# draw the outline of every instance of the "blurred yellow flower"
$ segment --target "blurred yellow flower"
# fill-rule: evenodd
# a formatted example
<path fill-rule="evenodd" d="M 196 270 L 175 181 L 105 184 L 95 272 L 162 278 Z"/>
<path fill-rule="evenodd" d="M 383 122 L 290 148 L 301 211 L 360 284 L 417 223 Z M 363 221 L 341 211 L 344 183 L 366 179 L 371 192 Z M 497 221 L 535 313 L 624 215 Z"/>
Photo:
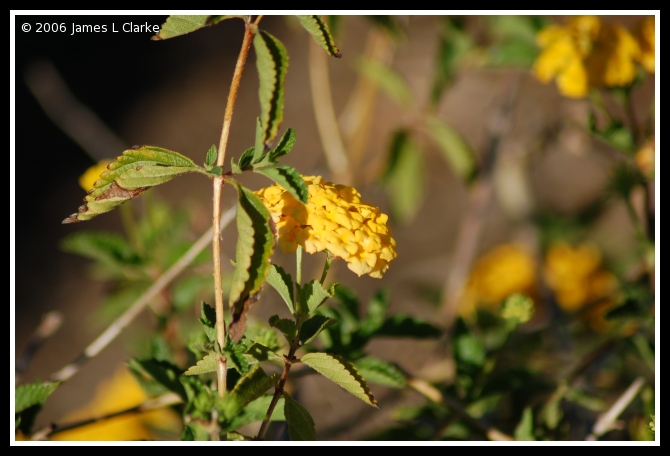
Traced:
<path fill-rule="evenodd" d="M 121 441 L 144 440 L 155 440 L 159 436 L 153 431 L 159 429 L 167 432 L 176 433 L 181 432 L 182 424 L 176 412 L 166 407 L 139 413 L 129 413 L 59 433 L 53 436 L 52 440 L 81 440 L 102 441 L 106 440 Z M 123 367 L 118 369 L 112 378 L 104 382 L 97 388 L 95 396 L 92 401 L 85 406 L 66 416 L 64 420 L 65 423 L 89 418 L 102 416 L 134 407 L 144 402 L 148 398 L 127 369 Z"/>
<path fill-rule="evenodd" d="M 579 98 L 587 96 L 589 87 L 613 87 L 630 85 L 636 76 L 635 61 L 640 58 L 640 48 L 637 42 L 627 30 L 619 25 L 601 24 L 600 19 L 594 16 L 578 16 L 570 19 L 565 26 L 551 25 L 541 30 L 537 36 L 537 42 L 543 50 L 535 61 L 532 71 L 535 77 L 546 84 L 555 78 L 560 93 L 568 97 Z"/>
<path fill-rule="evenodd" d="M 478 260 L 471 272 L 460 303 L 460 313 L 465 316 L 472 314 L 477 306 L 481 305 L 488 310 L 497 311 L 501 302 L 510 295 L 514 293 L 532 293 L 536 280 L 536 267 L 534 259 L 522 246 L 514 244 L 504 244 L 495 248 Z"/>
<path fill-rule="evenodd" d="M 364 274 L 380 279 L 389 267 L 389 262 L 397 256 L 396 243 L 387 224 L 388 216 L 380 212 L 379 208 L 361 202 L 361 195 L 353 188 L 324 181 L 321 176 L 302 176 L 308 186 L 308 203 L 304 206 L 282 187 L 277 184 L 260 190 L 256 192 L 270 212 L 277 231 L 278 244 L 283 253 L 293 253 L 300 244 L 309 254 L 327 250 L 337 258 L 344 259 L 348 264 L 348 268 L 360 276 Z"/>
<path fill-rule="evenodd" d="M 634 31 L 634 35 L 638 42 L 640 47 L 640 51 L 639 61 L 643 68 L 651 73 L 655 73 L 655 18 L 654 16 L 643 19 L 637 26 Z"/>
<path fill-rule="evenodd" d="M 636 163 L 643 175 L 650 180 L 654 180 L 655 168 L 655 139 L 653 136 L 636 152 L 635 159 Z"/>
<path fill-rule="evenodd" d="M 102 160 L 94 165 L 90 167 L 80 176 L 79 181 L 79 185 L 87 192 L 94 188 L 94 184 L 99 178 L 102 173 L 107 170 L 107 166 L 113 161 L 111 160 Z"/>

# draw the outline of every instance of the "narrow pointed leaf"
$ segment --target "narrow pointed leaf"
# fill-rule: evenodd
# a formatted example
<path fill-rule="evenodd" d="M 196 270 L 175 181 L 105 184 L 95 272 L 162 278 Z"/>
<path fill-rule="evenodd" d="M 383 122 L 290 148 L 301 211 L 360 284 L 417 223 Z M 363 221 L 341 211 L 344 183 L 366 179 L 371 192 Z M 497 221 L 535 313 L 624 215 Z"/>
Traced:
<path fill-rule="evenodd" d="M 156 35 L 151 38 L 155 41 L 168 39 L 186 34 L 207 26 L 213 25 L 226 19 L 237 17 L 243 18 L 244 16 L 227 15 L 223 16 L 195 15 L 170 15 L 162 26 L 160 30 Z"/>
<path fill-rule="evenodd" d="M 514 433 L 514 437 L 516 441 L 534 441 L 536 440 L 533 434 L 533 416 L 531 407 L 526 407 L 523 412 L 521 420 L 515 429 Z"/>
<path fill-rule="evenodd" d="M 147 359 L 141 360 L 137 359 L 129 360 L 129 366 L 136 371 L 142 371 L 152 378 L 161 385 L 167 389 L 179 395 L 182 399 L 187 400 L 186 392 L 180 380 L 182 372 L 178 367 L 166 361 L 158 361 L 154 359 Z"/>
<path fill-rule="evenodd" d="M 246 311 L 254 299 L 266 277 L 271 265 L 269 260 L 273 252 L 274 238 L 269 223 L 270 213 L 257 196 L 247 189 L 235 182 L 238 193 L 237 226 L 238 230 L 238 239 L 236 249 L 236 265 L 232 280 L 229 300 L 233 315 L 233 319 L 229 327 L 230 335 L 237 342 L 242 336 L 246 327 Z"/>
<path fill-rule="evenodd" d="M 423 153 L 415 142 L 403 131 L 399 131 L 394 135 L 388 165 L 383 179 L 384 185 L 390 199 L 392 215 L 401 223 L 405 224 L 412 221 L 421 207 L 424 197 L 425 167 Z"/>
<path fill-rule="evenodd" d="M 188 158 L 176 152 L 150 146 L 144 146 L 124 151 L 122 155 L 116 158 L 101 175 L 84 199 L 85 204 L 79 207 L 78 212 L 65 219 L 62 223 L 72 223 L 88 220 L 102 213 L 110 211 L 119 205 L 142 194 L 147 189 L 166 182 L 184 173 L 205 171 Z"/>
<path fill-rule="evenodd" d="M 275 148 L 269 153 L 269 159 L 271 163 L 275 163 L 277 159 L 291 151 L 295 143 L 296 139 L 296 133 L 292 128 L 288 128 L 286 132 L 282 136 L 279 142 Z"/>
<path fill-rule="evenodd" d="M 300 330 L 300 339 L 303 344 L 306 344 L 312 341 L 323 330 L 337 323 L 337 320 L 318 314 L 313 316 L 303 323 Z"/>
<path fill-rule="evenodd" d="M 311 353 L 303 356 L 300 360 L 327 378 L 336 383 L 344 389 L 363 401 L 369 405 L 376 407 L 377 402 L 370 390 L 365 380 L 358 372 L 356 368 L 352 363 L 337 355 L 322 353 Z"/>
<path fill-rule="evenodd" d="M 472 151 L 464 139 L 454 128 L 435 118 L 427 119 L 425 126 L 428 133 L 434 140 L 447 163 L 451 168 L 454 173 L 466 182 L 470 183 L 477 173 L 475 158 Z"/>
<path fill-rule="evenodd" d="M 59 383 L 49 383 L 35 382 L 35 383 L 17 386 L 15 390 L 15 413 L 19 413 L 28 408 L 39 404 L 43 404 L 46 400 L 56 389 L 59 385 Z"/>
<path fill-rule="evenodd" d="M 284 405 L 284 413 L 288 426 L 289 439 L 292 441 L 316 441 L 316 436 L 315 423 L 308 411 L 300 404 L 291 398 L 288 394 L 284 393 L 285 404 Z"/>
<path fill-rule="evenodd" d="M 288 64 L 288 55 L 284 46 L 281 42 L 267 32 L 261 30 L 256 35 L 253 42 L 257 58 L 256 63 L 259 76 L 259 96 L 261 108 L 261 119 L 263 144 L 268 144 L 273 140 L 283 119 L 284 99 L 284 85 Z"/>
<path fill-rule="evenodd" d="M 361 74 L 375 83 L 386 94 L 404 108 L 409 108 L 413 103 L 413 96 L 404 78 L 395 70 L 375 60 L 368 58 L 361 57 L 356 64 L 356 68 Z"/>
<path fill-rule="evenodd" d="M 279 379 L 279 375 L 275 374 L 268 376 L 258 364 L 248 372 L 249 373 L 240 379 L 233 390 L 225 397 L 223 409 L 226 416 L 231 418 L 238 414 L 245 405 L 263 396 L 267 390 L 275 386 Z"/>
<path fill-rule="evenodd" d="M 294 313 L 293 299 L 294 301 L 293 292 L 293 281 L 291 276 L 281 267 L 273 264 L 270 268 L 266 280 L 279 294 L 283 298 L 292 314 Z"/>
<path fill-rule="evenodd" d="M 294 321 L 289 319 L 283 319 L 278 317 L 278 315 L 274 315 L 270 317 L 269 322 L 270 326 L 277 329 L 281 331 L 289 342 L 293 341 L 297 334 L 297 327 Z"/>
<path fill-rule="evenodd" d="M 206 335 L 210 342 L 216 342 L 216 313 L 215 309 L 203 301 L 201 301 L 201 316 L 200 321 L 204 328 Z"/>
<path fill-rule="evenodd" d="M 262 174 L 276 182 L 289 192 L 296 199 L 304 204 L 307 204 L 308 192 L 308 187 L 298 172 L 293 167 L 282 165 L 277 166 L 260 168 L 254 169 L 254 172 Z"/>
<path fill-rule="evenodd" d="M 196 365 L 189 368 L 183 375 L 198 375 L 217 371 L 217 360 L 219 355 L 215 353 L 212 353 L 205 356 L 202 360 L 198 361 Z"/>
<path fill-rule="evenodd" d="M 247 149 L 242 155 L 239 160 L 238 165 L 240 169 L 243 169 L 247 167 L 252 164 L 255 151 L 255 148 L 251 148 Z"/>
<path fill-rule="evenodd" d="M 375 357 L 367 357 L 354 363 L 358 371 L 368 382 L 384 386 L 401 389 L 407 386 L 407 380 L 403 371 L 393 364 Z"/>
<path fill-rule="evenodd" d="M 260 161 L 264 155 L 265 149 L 265 136 L 262 122 L 260 118 L 257 118 L 257 123 L 255 141 L 252 163 L 256 163 Z"/>
<path fill-rule="evenodd" d="M 298 18 L 301 24 L 312 36 L 316 42 L 320 46 L 329 54 L 340 59 L 342 56 L 334 41 L 327 24 L 317 15 L 297 15 Z"/>

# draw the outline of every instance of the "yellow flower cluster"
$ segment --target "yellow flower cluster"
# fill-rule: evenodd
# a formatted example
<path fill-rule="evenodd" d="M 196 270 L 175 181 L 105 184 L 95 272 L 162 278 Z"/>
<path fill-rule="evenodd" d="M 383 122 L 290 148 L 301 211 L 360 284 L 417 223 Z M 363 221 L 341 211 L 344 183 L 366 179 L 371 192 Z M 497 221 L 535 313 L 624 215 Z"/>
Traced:
<path fill-rule="evenodd" d="M 107 166 L 113 161 L 111 160 L 102 160 L 94 165 L 90 167 L 80 176 L 79 181 L 79 185 L 87 192 L 94 188 L 94 183 L 99 180 L 100 176 L 103 172 L 107 170 Z"/>
<path fill-rule="evenodd" d="M 653 73 L 655 72 L 655 17 L 648 17 L 639 23 L 634 31 L 634 35 L 639 42 L 641 54 L 639 60 L 641 64 L 648 72 Z"/>
<path fill-rule="evenodd" d="M 536 267 L 534 259 L 522 246 L 514 244 L 504 244 L 493 249 L 477 261 L 471 272 L 460 303 L 460 313 L 466 316 L 472 314 L 476 307 L 480 305 L 492 311 L 496 311 L 503 300 L 514 293 L 532 293 L 536 280 Z"/>
<path fill-rule="evenodd" d="M 636 74 L 635 62 L 640 62 L 647 71 L 653 72 L 654 62 L 654 18 L 646 19 L 636 33 L 638 40 L 624 27 L 614 24 L 602 24 L 599 18 L 594 16 L 577 16 L 568 21 L 565 26 L 551 25 L 541 30 L 537 36 L 538 43 L 543 49 L 533 66 L 533 75 L 545 84 L 555 79 L 560 92 L 567 97 L 580 98 L 587 95 L 589 87 L 611 87 L 626 86 L 634 81 Z"/>
<path fill-rule="evenodd" d="M 100 421 L 59 433 L 53 436 L 52 440 L 80 441 L 84 440 L 97 441 L 121 441 L 154 440 L 159 437 L 153 430 L 158 429 L 173 433 L 177 433 L 181 430 L 182 424 L 176 412 L 166 407 L 140 413 L 131 413 Z M 65 417 L 64 422 L 71 422 L 106 415 L 133 407 L 143 403 L 146 399 L 146 395 L 125 367 L 117 370 L 112 378 L 102 383 L 97 390 L 94 398 L 89 404 Z"/>
<path fill-rule="evenodd" d="M 361 202 L 361 195 L 353 188 L 324 181 L 321 176 L 302 176 L 308 186 L 308 203 L 304 206 L 282 187 L 277 184 L 260 190 L 256 193 L 269 210 L 276 227 L 279 248 L 285 253 L 295 252 L 299 244 L 310 254 L 326 250 L 336 257 L 345 260 L 348 264 L 348 268 L 360 276 L 365 274 L 380 279 L 389 267 L 389 262 L 397 256 L 396 243 L 387 224 L 388 216 L 380 212 L 379 208 Z"/>
<path fill-rule="evenodd" d="M 590 309 L 586 317 L 592 327 L 597 330 L 604 329 L 606 325 L 603 315 L 614 305 L 613 299 L 608 299 L 616 289 L 617 281 L 613 274 L 603 269 L 600 251 L 594 245 L 586 243 L 573 247 L 564 242 L 557 242 L 549 247 L 544 266 L 547 282 L 556 294 L 556 299 L 560 307 L 567 312 L 574 312 L 589 304 L 601 301 Z"/>

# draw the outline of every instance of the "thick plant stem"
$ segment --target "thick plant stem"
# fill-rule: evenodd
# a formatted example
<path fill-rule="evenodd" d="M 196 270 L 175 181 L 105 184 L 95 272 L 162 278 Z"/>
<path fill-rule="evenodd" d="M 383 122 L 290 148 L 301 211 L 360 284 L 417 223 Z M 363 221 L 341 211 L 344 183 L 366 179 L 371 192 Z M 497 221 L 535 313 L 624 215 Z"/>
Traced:
<path fill-rule="evenodd" d="M 213 252 L 213 273 L 215 296 L 217 342 L 222 350 L 225 345 L 226 337 L 221 269 L 221 255 L 219 222 L 220 216 L 222 187 L 224 182 L 222 178 L 213 178 L 213 216 L 212 220 L 213 226 L 212 248 Z M 238 57 L 227 101 L 217 158 L 217 166 L 222 167 L 224 163 L 227 144 L 229 135 L 233 112 L 241 78 L 250 47 L 257 28 L 255 23 L 246 22 L 244 37 L 240 53 Z M 223 397 L 226 390 L 226 383 L 227 369 L 225 356 L 221 356 L 217 363 L 217 385 L 219 396 Z"/>

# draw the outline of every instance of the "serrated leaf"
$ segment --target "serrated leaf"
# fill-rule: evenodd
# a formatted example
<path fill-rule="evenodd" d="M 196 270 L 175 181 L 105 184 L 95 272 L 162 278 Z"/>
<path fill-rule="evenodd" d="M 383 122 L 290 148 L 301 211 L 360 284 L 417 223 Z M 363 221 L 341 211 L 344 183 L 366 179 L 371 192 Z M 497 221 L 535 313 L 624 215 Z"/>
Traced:
<path fill-rule="evenodd" d="M 459 133 L 452 127 L 436 118 L 429 118 L 425 123 L 426 130 L 435 142 L 447 163 L 455 174 L 468 183 L 475 177 L 477 170 L 474 155 L 467 143 Z"/>
<path fill-rule="evenodd" d="M 198 167 L 192 160 L 176 152 L 152 146 L 143 146 L 124 151 L 122 155 L 116 158 L 101 175 L 84 199 L 85 204 L 79 207 L 78 212 L 63 220 L 65 224 L 88 220 L 100 214 L 110 211 L 119 205 L 142 194 L 147 189 L 166 182 L 182 174 L 192 172 L 205 172 L 202 168 Z"/>
<path fill-rule="evenodd" d="M 533 434 L 533 416 L 531 407 L 526 407 L 523 412 L 521 420 L 515 429 L 514 434 L 515 440 L 520 441 L 534 441 L 536 440 Z"/>
<path fill-rule="evenodd" d="M 275 386 L 279 379 L 279 375 L 275 374 L 268 376 L 258 364 L 238 381 L 233 390 L 224 398 L 223 411 L 226 417 L 231 419 L 240 412 L 245 405 L 263 396 L 267 390 Z"/>
<path fill-rule="evenodd" d="M 264 345 L 258 343 L 254 343 L 249 347 L 245 353 L 245 357 L 250 365 L 258 362 L 269 361 L 278 361 L 283 362 L 284 358 L 273 351 L 268 347 Z"/>
<path fill-rule="evenodd" d="M 293 289 L 294 289 L 292 277 L 284 269 L 279 266 L 272 264 L 270 267 L 266 280 L 279 294 L 286 303 L 293 315 L 294 311 L 293 300 L 294 300 L 293 293 Z"/>
<path fill-rule="evenodd" d="M 365 380 L 358 372 L 355 366 L 351 363 L 338 355 L 322 353 L 311 353 L 303 356 L 300 360 L 327 378 L 336 383 L 344 389 L 363 401 L 369 405 L 376 407 L 377 402 L 370 390 Z"/>
<path fill-rule="evenodd" d="M 269 318 L 269 323 L 271 327 L 279 329 L 284 335 L 289 342 L 292 342 L 295 338 L 297 334 L 297 328 L 296 323 L 292 320 L 279 318 L 279 315 L 274 315 Z"/>
<path fill-rule="evenodd" d="M 187 400 L 186 393 L 180 379 L 182 372 L 178 367 L 166 361 L 158 361 L 154 359 L 146 359 L 142 360 L 136 359 L 131 359 L 128 364 L 136 370 L 142 370 L 157 382 L 168 390 L 177 394 L 185 401 Z"/>
<path fill-rule="evenodd" d="M 205 165 L 211 169 L 211 168 L 215 163 L 218 155 L 216 146 L 212 145 L 208 151 L 206 155 Z"/>
<path fill-rule="evenodd" d="M 283 397 L 285 398 L 284 413 L 288 426 L 289 439 L 292 441 L 316 441 L 316 436 L 315 423 L 308 411 L 300 404 L 291 398 L 288 394 L 284 393 Z"/>
<path fill-rule="evenodd" d="M 317 314 L 305 321 L 302 325 L 300 331 L 300 340 L 303 345 L 312 341 L 320 332 L 337 323 L 337 320 L 321 315 Z"/>
<path fill-rule="evenodd" d="M 199 375 L 208 373 L 212 372 L 216 372 L 217 368 L 217 360 L 220 356 L 216 353 L 212 353 L 205 356 L 202 360 L 198 361 L 196 365 L 189 368 L 183 375 Z"/>
<path fill-rule="evenodd" d="M 312 280 L 312 281 L 298 287 L 299 302 L 303 308 L 298 311 L 302 313 L 306 310 L 311 313 L 315 310 L 329 298 L 333 297 L 337 284 L 332 284 L 329 290 L 325 290 L 318 280 Z"/>
<path fill-rule="evenodd" d="M 373 334 L 376 337 L 384 336 L 389 337 L 406 337 L 420 339 L 439 337 L 442 333 L 441 329 L 429 323 L 404 315 L 395 315 L 384 321 L 383 325 Z"/>
<path fill-rule="evenodd" d="M 413 103 L 413 96 L 404 78 L 395 70 L 377 61 L 362 56 L 357 62 L 356 69 L 364 76 L 377 84 L 382 91 L 404 108 L 409 108 Z"/>
<path fill-rule="evenodd" d="M 229 329 L 230 336 L 237 342 L 242 336 L 246 327 L 246 312 L 265 279 L 270 268 L 270 258 L 273 252 L 274 238 L 269 222 L 270 215 L 268 210 L 255 194 L 234 181 L 238 194 L 237 223 L 238 233 L 238 239 L 236 249 L 236 266 L 232 278 L 229 301 L 233 316 Z"/>
<path fill-rule="evenodd" d="M 268 159 L 270 163 L 275 163 L 281 156 L 285 155 L 291 151 L 295 143 L 296 139 L 296 133 L 292 128 L 288 128 L 286 132 L 282 136 L 276 147 L 268 153 Z"/>
<path fill-rule="evenodd" d="M 265 143 L 266 145 L 264 129 L 262 122 L 260 118 L 257 118 L 256 127 L 255 143 L 253 152 L 252 163 L 258 163 L 262 159 L 265 152 Z"/>
<path fill-rule="evenodd" d="M 298 172 L 292 167 L 284 165 L 271 167 L 255 168 L 254 172 L 262 174 L 276 182 L 289 192 L 295 199 L 305 204 L 307 203 L 308 193 L 308 187 Z"/>
<path fill-rule="evenodd" d="M 46 400 L 56 389 L 59 385 L 59 383 L 49 383 L 35 382 L 35 383 L 17 386 L 15 390 L 15 414 L 23 411 L 35 405 L 42 405 Z"/>
<path fill-rule="evenodd" d="M 257 58 L 256 63 L 259 76 L 259 96 L 261 108 L 261 122 L 263 134 L 263 144 L 267 145 L 275 138 L 279 127 L 283 119 L 284 99 L 284 85 L 288 64 L 288 55 L 284 46 L 281 42 L 267 32 L 261 30 L 256 35 L 253 42 Z"/>
<path fill-rule="evenodd" d="M 201 28 L 216 24 L 226 19 L 238 17 L 242 18 L 245 16 L 229 15 L 220 16 L 198 15 L 171 15 L 161 27 L 160 31 L 151 39 L 155 41 L 167 39 L 183 35 L 197 30 Z"/>
<path fill-rule="evenodd" d="M 216 334 L 216 313 L 215 309 L 203 301 L 201 301 L 201 317 L 199 320 L 203 326 L 206 334 L 210 342 L 215 342 L 217 337 Z"/>
<path fill-rule="evenodd" d="M 273 397 L 271 393 L 249 403 L 242 411 L 230 420 L 228 424 L 223 426 L 221 430 L 225 431 L 236 429 L 250 423 L 263 421 L 265 418 Z M 269 421 L 285 421 L 284 410 L 284 398 L 283 396 L 279 398 L 271 417 Z"/>
<path fill-rule="evenodd" d="M 384 186 L 390 198 L 392 215 L 401 223 L 405 224 L 411 222 L 415 217 L 422 204 L 424 197 L 425 167 L 423 154 L 416 143 L 410 139 L 407 133 L 401 130 L 395 133 L 392 143 L 388 164 L 383 179 Z"/>
<path fill-rule="evenodd" d="M 317 44 L 323 48 L 328 54 L 338 58 L 342 56 L 334 41 L 327 24 L 317 15 L 297 15 L 298 18 L 301 24 L 312 36 Z"/>
<path fill-rule="evenodd" d="M 246 332 L 246 336 L 250 341 L 261 344 L 266 346 L 272 350 L 275 351 L 281 348 L 283 344 L 276 332 L 272 330 L 267 328 L 263 328 L 256 326 L 255 328 L 251 328 Z"/>
<path fill-rule="evenodd" d="M 373 383 L 384 386 L 401 389 L 407 386 L 407 381 L 406 376 L 402 370 L 393 364 L 375 357 L 367 357 L 354 363 L 358 371 L 369 383 Z"/>
<path fill-rule="evenodd" d="M 228 361 L 228 367 L 237 370 L 240 375 L 245 375 L 249 370 L 249 362 L 245 353 L 251 344 L 251 343 L 248 339 L 244 338 L 237 343 L 235 343 L 229 338 L 227 341 L 223 351 Z"/>

